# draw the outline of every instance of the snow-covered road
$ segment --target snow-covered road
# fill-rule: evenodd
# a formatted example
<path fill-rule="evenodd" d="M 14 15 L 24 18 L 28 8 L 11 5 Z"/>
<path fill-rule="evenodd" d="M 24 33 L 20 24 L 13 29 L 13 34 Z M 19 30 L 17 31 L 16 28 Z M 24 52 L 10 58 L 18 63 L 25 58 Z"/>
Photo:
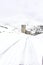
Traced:
<path fill-rule="evenodd" d="M 27 65 L 41 65 L 42 63 L 43 49 L 43 34 L 40 34 L 36 36 L 27 35 L 23 33 L 18 32 L 14 31 L 16 32 L 10 32 L 12 33 L 6 32 L 0 33 L 0 65 L 18 65 L 22 64 Z"/>

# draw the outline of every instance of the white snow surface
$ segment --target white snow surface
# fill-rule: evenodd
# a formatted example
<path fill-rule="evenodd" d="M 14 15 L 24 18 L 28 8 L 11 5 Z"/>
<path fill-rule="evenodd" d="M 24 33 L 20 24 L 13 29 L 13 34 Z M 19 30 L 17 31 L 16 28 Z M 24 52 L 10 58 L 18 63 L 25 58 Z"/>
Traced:
<path fill-rule="evenodd" d="M 6 29 L 4 30 L 5 32 L 0 33 L 0 65 L 18 65 L 22 64 L 27 65 L 41 65 L 42 63 L 43 49 L 43 34 L 41 34 L 34 36 L 28 35 L 20 32 L 19 29 L 15 29 L 14 31 L 11 30 L 15 28 L 12 27 L 10 32 L 9 26 L 7 32 Z M 2 29 L 3 29 L 3 28 L 2 27 Z"/>

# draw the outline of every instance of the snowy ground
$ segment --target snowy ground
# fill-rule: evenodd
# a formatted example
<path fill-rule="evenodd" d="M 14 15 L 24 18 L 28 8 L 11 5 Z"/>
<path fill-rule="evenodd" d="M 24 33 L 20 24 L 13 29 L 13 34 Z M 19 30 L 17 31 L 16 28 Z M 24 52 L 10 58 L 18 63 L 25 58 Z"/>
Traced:
<path fill-rule="evenodd" d="M 0 34 L 0 65 L 18 65 L 22 64 L 27 65 L 41 65 L 42 63 L 43 49 L 43 34 L 36 35 L 36 36 L 27 35 L 23 33 L 21 33 L 19 29 L 16 29 L 12 31 L 12 29 L 15 29 L 13 27 L 7 26 L 8 28 L 7 32 L 6 29 L 4 29 L 2 28 L 2 32 Z M 4 30 L 4 33 L 3 31 Z"/>

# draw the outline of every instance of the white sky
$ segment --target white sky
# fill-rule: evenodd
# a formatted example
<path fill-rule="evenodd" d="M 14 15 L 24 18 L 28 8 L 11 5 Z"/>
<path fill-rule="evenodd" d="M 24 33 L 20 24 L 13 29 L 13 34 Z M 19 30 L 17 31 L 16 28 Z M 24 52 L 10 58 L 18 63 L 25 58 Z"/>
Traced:
<path fill-rule="evenodd" d="M 21 18 L 23 16 L 24 17 L 25 15 L 25 18 L 29 18 L 27 17 L 30 16 L 36 20 L 43 21 L 43 0 L 0 0 L 0 19 L 4 17 L 6 17 L 19 16 L 20 14 Z"/>

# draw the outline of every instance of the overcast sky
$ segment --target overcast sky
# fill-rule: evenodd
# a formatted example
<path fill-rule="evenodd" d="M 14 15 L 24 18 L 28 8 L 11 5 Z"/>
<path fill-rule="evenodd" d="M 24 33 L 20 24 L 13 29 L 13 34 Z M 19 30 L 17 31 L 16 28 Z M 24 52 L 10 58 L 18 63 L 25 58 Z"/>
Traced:
<path fill-rule="evenodd" d="M 43 0 L 0 0 L 0 19 L 4 17 L 6 17 L 19 16 L 20 14 L 21 18 L 23 16 L 25 16 L 25 19 L 27 16 L 27 19 L 29 15 L 30 16 L 35 19 L 42 21 L 43 21 Z"/>

